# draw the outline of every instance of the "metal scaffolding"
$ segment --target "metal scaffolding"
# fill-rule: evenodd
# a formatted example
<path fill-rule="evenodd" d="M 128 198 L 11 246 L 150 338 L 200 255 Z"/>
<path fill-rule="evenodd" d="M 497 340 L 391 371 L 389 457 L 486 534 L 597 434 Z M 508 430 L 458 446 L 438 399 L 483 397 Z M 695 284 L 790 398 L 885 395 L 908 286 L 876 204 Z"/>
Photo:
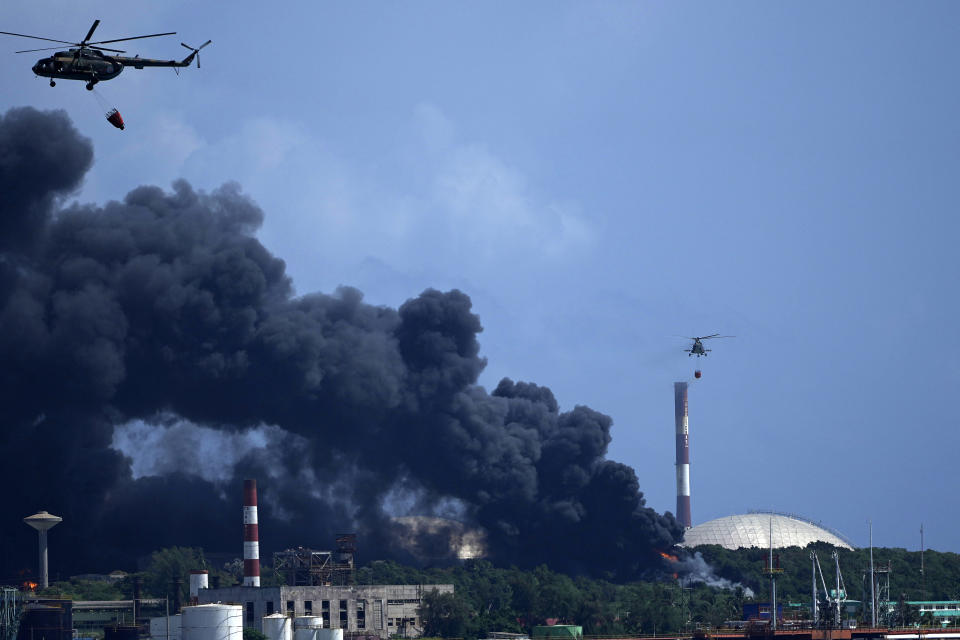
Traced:
<path fill-rule="evenodd" d="M 17 589 L 6 587 L 0 587 L 0 640 L 13 640 L 17 637 L 22 609 L 22 600 L 19 592 Z"/>
<path fill-rule="evenodd" d="M 280 583 L 289 586 L 346 586 L 354 583 L 356 540 L 355 534 L 341 534 L 336 537 L 337 547 L 336 552 L 315 550 L 302 547 L 274 553 L 273 558 L 274 570 Z"/>

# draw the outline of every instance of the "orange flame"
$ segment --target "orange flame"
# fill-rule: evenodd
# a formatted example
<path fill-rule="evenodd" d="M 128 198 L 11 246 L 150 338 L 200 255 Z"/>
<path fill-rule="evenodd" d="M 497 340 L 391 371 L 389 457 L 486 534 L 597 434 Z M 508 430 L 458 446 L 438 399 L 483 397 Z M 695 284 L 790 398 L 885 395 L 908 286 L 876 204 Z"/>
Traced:
<path fill-rule="evenodd" d="M 660 553 L 661 557 L 672 562 L 677 562 L 679 558 L 675 555 L 670 554 L 661 551 Z"/>
<path fill-rule="evenodd" d="M 23 586 L 25 590 L 30 591 L 35 591 L 38 585 L 38 583 L 30 581 L 25 581 L 22 586 Z"/>
<path fill-rule="evenodd" d="M 678 577 L 678 573 L 673 573 L 672 576 L 674 580 L 677 580 L 679 576 Z"/>

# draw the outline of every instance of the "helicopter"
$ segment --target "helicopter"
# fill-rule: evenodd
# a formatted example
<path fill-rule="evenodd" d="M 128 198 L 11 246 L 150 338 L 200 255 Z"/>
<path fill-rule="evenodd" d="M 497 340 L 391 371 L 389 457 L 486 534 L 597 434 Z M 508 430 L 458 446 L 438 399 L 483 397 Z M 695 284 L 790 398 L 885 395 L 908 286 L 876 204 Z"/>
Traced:
<path fill-rule="evenodd" d="M 712 349 L 705 349 L 702 343 L 702 340 L 718 338 L 732 338 L 736 336 L 722 336 L 718 334 L 707 335 L 709 336 L 695 337 L 690 337 L 686 338 L 694 341 L 690 349 L 683 350 L 688 352 L 688 357 L 694 355 L 706 357 L 711 350 Z"/>
<path fill-rule="evenodd" d="M 57 79 L 86 81 L 86 90 L 92 90 L 97 83 L 115 78 L 128 66 L 138 69 L 146 67 L 171 67 L 175 69 L 189 66 L 195 57 L 199 68 L 199 51 L 211 43 L 211 39 L 195 48 L 184 43 L 180 44 L 192 52 L 181 61 L 155 59 L 110 55 L 103 52 L 125 53 L 125 51 L 99 46 L 106 44 L 162 36 L 173 35 L 177 32 L 170 32 L 91 42 L 94 33 L 101 21 L 96 19 L 82 42 L 70 42 L 23 34 L 0 31 L 0 34 L 9 35 L 66 44 L 75 47 L 64 51 L 58 51 L 50 57 L 38 60 L 31 68 L 36 75 L 50 78 L 49 86 L 54 87 Z M 49 47 L 37 49 L 18 51 L 14 53 L 24 53 L 57 49 L 62 47 Z"/>

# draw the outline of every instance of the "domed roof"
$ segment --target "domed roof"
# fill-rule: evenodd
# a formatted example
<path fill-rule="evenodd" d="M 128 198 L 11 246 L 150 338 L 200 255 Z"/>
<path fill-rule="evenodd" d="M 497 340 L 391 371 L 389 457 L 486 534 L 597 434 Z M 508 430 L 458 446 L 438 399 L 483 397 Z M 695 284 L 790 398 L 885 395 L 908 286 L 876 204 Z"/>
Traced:
<path fill-rule="evenodd" d="M 825 542 L 840 548 L 853 549 L 852 544 L 841 536 L 817 524 L 797 516 L 770 512 L 753 512 L 748 514 L 727 516 L 706 522 L 686 530 L 682 547 L 695 547 L 700 545 L 715 544 L 728 549 L 736 549 L 744 547 L 768 548 L 770 544 L 770 529 L 772 521 L 772 546 L 776 548 L 795 546 L 804 547 L 813 542 Z"/>

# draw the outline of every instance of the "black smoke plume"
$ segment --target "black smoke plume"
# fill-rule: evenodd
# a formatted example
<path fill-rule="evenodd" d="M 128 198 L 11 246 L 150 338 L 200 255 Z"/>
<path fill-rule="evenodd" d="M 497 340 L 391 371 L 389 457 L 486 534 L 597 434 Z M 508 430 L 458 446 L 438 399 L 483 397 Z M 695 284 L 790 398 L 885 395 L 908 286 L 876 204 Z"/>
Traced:
<path fill-rule="evenodd" d="M 263 554 L 297 544 L 329 549 L 335 532 L 357 530 L 362 558 L 412 559 L 395 542 L 397 503 L 423 516 L 452 511 L 467 525 L 486 529 L 489 556 L 498 562 L 620 577 L 634 576 L 659 563 L 656 550 L 670 547 L 682 533 L 672 516 L 646 508 L 633 469 L 606 459 L 611 418 L 581 405 L 562 413 L 549 388 L 504 379 L 491 394 L 475 384 L 485 364 L 476 338 L 482 327 L 465 293 L 428 290 L 395 309 L 364 304 L 360 291 L 345 287 L 332 294 L 294 295 L 284 264 L 254 237 L 263 212 L 233 184 L 204 194 L 180 180 L 170 192 L 146 185 L 102 206 L 64 203 L 92 166 L 92 144 L 78 134 L 64 114 L 23 108 L 9 111 L 0 120 L 0 432 L 5 492 L 0 539 L 2 577 L 35 567 L 36 537 L 20 519 L 44 508 L 65 519 L 51 534 L 51 567 L 55 575 L 128 566 L 136 557 L 163 546 L 192 545 L 215 551 L 240 549 L 240 485 L 243 477 L 259 478 Z M 169 439 L 149 453 L 163 473 L 135 478 L 128 458 L 112 446 L 117 429 L 138 420 L 158 430 L 184 422 L 220 433 L 244 434 L 260 428 L 269 443 L 232 459 L 218 481 L 197 471 L 225 465 L 219 455 L 199 455 L 195 441 Z"/>

